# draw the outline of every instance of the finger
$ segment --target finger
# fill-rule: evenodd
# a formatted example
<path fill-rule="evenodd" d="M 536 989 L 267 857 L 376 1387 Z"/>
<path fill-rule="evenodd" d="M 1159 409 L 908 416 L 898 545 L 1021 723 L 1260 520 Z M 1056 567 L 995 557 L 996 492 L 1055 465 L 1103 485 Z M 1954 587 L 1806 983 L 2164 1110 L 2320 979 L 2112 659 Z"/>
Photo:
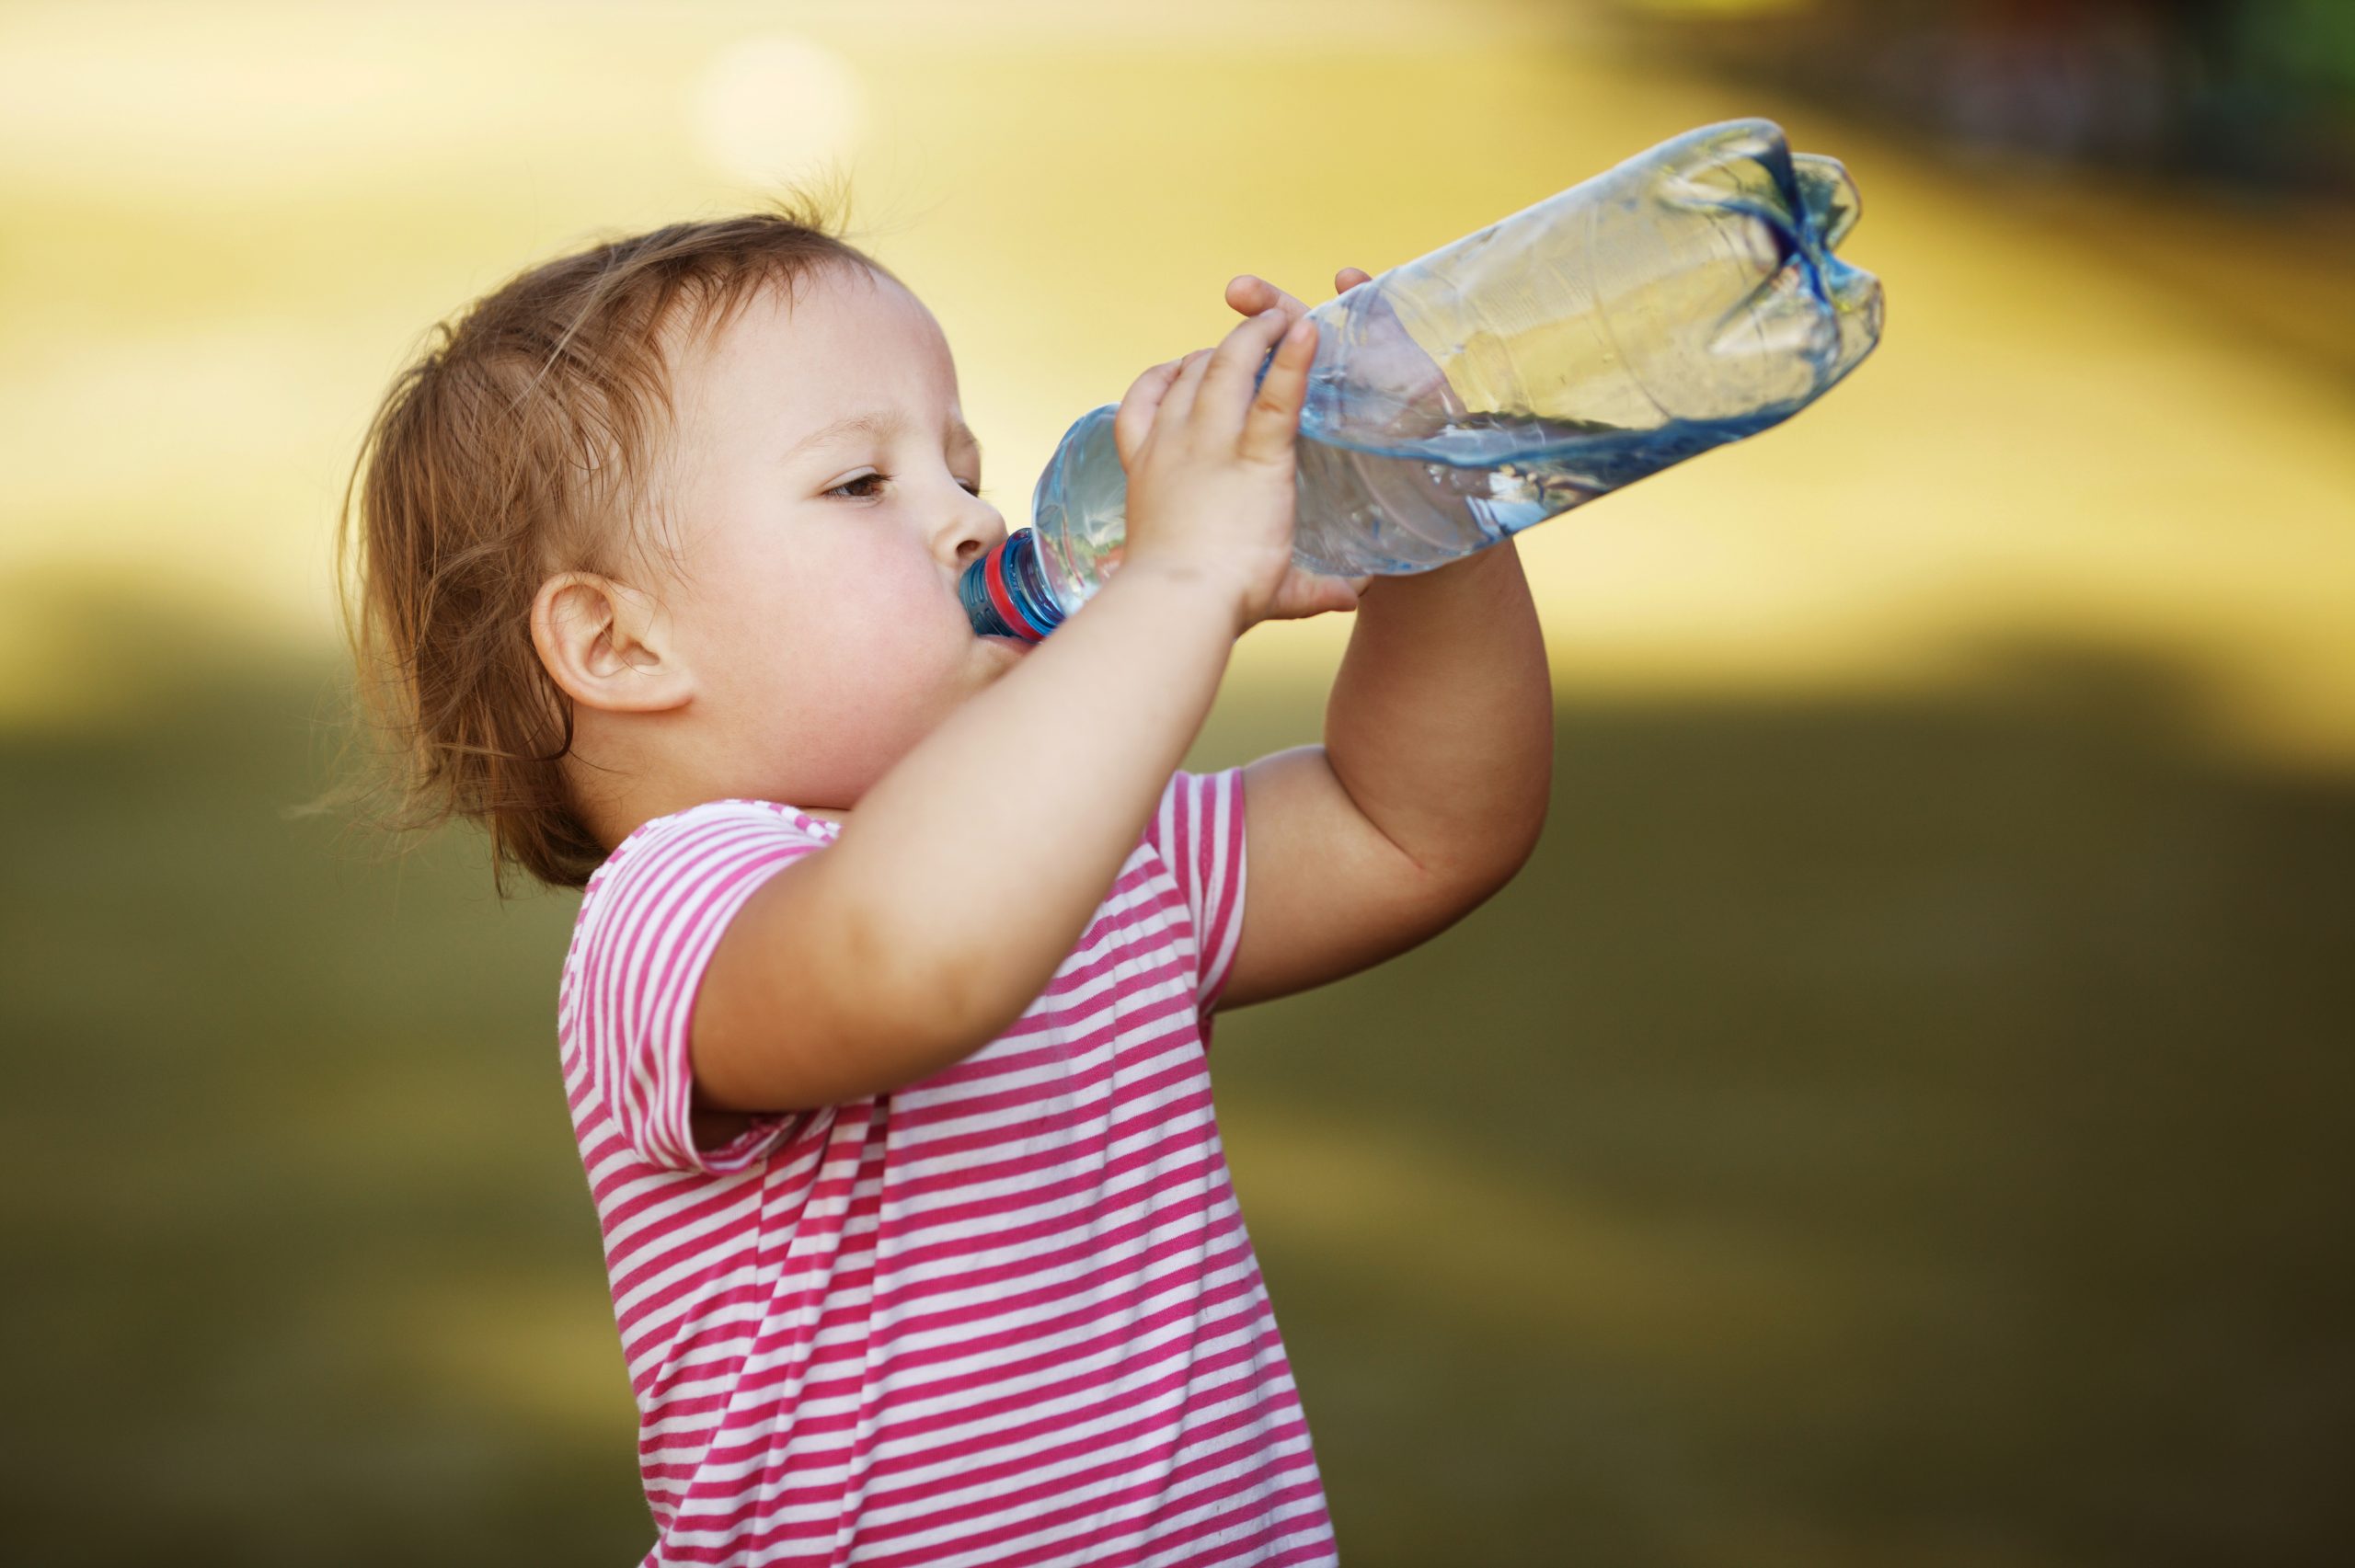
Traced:
<path fill-rule="evenodd" d="M 1191 415 L 1200 383 L 1213 350 L 1210 349 L 1197 349 L 1185 357 L 1155 418 L 1155 428 L 1181 429 Z"/>
<path fill-rule="evenodd" d="M 1114 421 L 1115 444 L 1125 470 L 1132 465 L 1154 427 L 1157 412 L 1177 377 L 1182 361 L 1171 361 L 1150 368 L 1136 378 L 1120 404 Z"/>
<path fill-rule="evenodd" d="M 1240 445 L 1243 455 L 1262 462 L 1280 462 L 1290 456 L 1296 435 L 1309 370 L 1315 353 L 1316 323 L 1304 317 L 1287 331 L 1247 412 Z"/>
<path fill-rule="evenodd" d="M 1360 595 L 1353 579 L 1313 574 L 1296 567 L 1291 567 L 1271 600 L 1264 619 L 1295 619 L 1336 612 L 1351 612 L 1358 608 Z"/>
<path fill-rule="evenodd" d="M 1292 322 L 1279 307 L 1273 307 L 1233 328 L 1211 358 L 1197 395 L 1197 403 L 1238 423 L 1244 417 L 1260 365 Z"/>
<path fill-rule="evenodd" d="M 1336 273 L 1335 283 L 1336 292 L 1345 292 L 1361 283 L 1371 281 L 1372 275 L 1360 269 L 1345 268 Z"/>
<path fill-rule="evenodd" d="M 1289 317 L 1296 318 L 1308 309 L 1304 303 L 1262 279 L 1251 274 L 1243 274 L 1229 282 L 1226 292 L 1227 302 L 1242 315 L 1256 315 L 1271 307 L 1282 309 Z"/>

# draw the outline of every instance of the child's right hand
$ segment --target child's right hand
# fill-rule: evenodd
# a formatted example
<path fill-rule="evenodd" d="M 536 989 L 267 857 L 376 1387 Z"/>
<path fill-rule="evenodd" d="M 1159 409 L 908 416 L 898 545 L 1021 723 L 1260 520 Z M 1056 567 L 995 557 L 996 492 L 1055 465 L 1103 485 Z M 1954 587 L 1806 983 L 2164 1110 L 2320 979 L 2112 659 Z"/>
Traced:
<path fill-rule="evenodd" d="M 1295 618 L 1355 608 L 1362 583 L 1304 572 L 1291 564 L 1295 521 L 1296 437 L 1315 343 L 1315 324 L 1304 319 L 1287 334 L 1285 311 L 1274 307 L 1238 325 L 1215 349 L 1201 349 L 1147 371 L 1130 387 L 1115 416 L 1115 440 L 1129 482 L 1123 572 L 1146 567 L 1207 582 L 1234 608 L 1236 635 L 1261 620 Z M 1252 377 L 1271 345 L 1276 355 L 1255 395 Z"/>

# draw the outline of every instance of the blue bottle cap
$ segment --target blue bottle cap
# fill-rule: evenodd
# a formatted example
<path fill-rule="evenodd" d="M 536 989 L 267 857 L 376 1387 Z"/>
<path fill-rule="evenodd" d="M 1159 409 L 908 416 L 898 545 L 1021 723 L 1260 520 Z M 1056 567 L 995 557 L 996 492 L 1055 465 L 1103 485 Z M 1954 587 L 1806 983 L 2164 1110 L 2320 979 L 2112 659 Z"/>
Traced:
<path fill-rule="evenodd" d="M 1016 637 L 1029 643 L 1041 642 L 1065 617 L 1046 595 L 1036 559 L 1037 543 L 1034 531 L 1027 527 L 1014 532 L 1005 541 L 968 565 L 959 581 L 959 598 L 976 634 Z"/>

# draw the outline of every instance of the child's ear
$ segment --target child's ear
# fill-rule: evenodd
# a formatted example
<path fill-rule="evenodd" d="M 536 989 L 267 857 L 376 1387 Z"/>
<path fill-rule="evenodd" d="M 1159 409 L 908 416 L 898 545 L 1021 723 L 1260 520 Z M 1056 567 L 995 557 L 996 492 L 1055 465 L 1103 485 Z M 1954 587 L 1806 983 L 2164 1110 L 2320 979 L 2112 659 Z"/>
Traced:
<path fill-rule="evenodd" d="M 613 578 L 587 572 L 567 572 L 547 578 L 536 592 L 531 611 L 531 635 L 541 661 L 557 684 L 579 704 L 615 712 L 651 712 L 681 706 L 694 694 L 694 684 L 671 639 L 668 621 L 653 598 Z"/>

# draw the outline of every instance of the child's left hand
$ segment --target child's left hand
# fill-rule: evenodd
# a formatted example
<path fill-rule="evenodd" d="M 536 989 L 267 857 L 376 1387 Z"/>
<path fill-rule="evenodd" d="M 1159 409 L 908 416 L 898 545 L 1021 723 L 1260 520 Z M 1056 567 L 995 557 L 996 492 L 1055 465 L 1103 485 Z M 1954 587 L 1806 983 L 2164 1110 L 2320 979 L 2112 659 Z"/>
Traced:
<path fill-rule="evenodd" d="M 1288 325 L 1300 319 L 1310 309 L 1304 303 L 1258 276 L 1245 273 L 1232 280 L 1225 290 L 1225 299 L 1240 314 L 1249 318 L 1274 306 L 1283 309 Z M 1357 268 L 1344 268 L 1335 274 L 1336 291 L 1338 294 L 1371 280 L 1372 275 Z M 1372 579 L 1369 576 L 1346 578 L 1361 597 Z"/>
<path fill-rule="evenodd" d="M 1385 302 L 1375 300 L 1356 320 L 1349 360 L 1352 382 L 1378 395 L 1360 417 L 1404 439 L 1417 439 L 1442 429 L 1465 415 L 1465 406 L 1443 372 L 1408 334 Z M 1254 274 L 1241 274 L 1229 281 L 1224 297 L 1235 309 L 1248 317 L 1272 307 L 1282 308 L 1288 322 L 1306 314 L 1309 306 Z M 1362 269 L 1344 268 L 1335 275 L 1337 293 L 1344 293 L 1372 279 Z M 1376 410 L 1385 404 L 1393 410 L 1387 419 L 1378 419 Z M 1320 358 L 1329 346 L 1319 343 Z"/>

